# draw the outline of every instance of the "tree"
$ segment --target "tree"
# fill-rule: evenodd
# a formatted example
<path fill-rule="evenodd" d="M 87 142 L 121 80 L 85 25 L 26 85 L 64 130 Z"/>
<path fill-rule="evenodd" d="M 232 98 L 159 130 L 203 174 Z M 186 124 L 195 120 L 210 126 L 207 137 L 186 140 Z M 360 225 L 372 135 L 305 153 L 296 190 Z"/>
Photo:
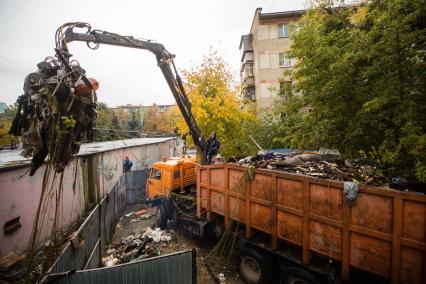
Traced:
<path fill-rule="evenodd" d="M 423 0 L 372 0 L 369 4 L 336 9 L 330 6 L 330 1 L 320 3 L 319 7 L 308 12 L 292 29 L 292 55 L 299 60 L 291 73 L 297 89 L 303 93 L 303 97 L 292 100 L 284 100 L 274 111 L 283 114 L 280 118 L 281 131 L 286 135 L 281 137 L 281 141 L 294 148 L 315 148 L 324 147 L 337 148 L 350 157 L 356 157 L 360 151 L 369 152 L 373 149 L 377 149 L 376 159 L 387 169 L 389 175 L 394 176 L 416 177 L 419 181 L 426 181 L 426 120 L 425 75 L 425 8 Z M 296 103 L 301 107 L 298 111 L 290 106 Z"/>
<path fill-rule="evenodd" d="M 192 107 L 191 109 L 204 137 L 208 137 L 215 130 L 221 143 L 220 153 L 225 157 L 246 155 L 252 153 L 255 149 L 248 137 L 251 125 L 256 122 L 254 108 L 249 104 L 243 107 L 242 99 L 238 96 L 239 89 L 225 61 L 214 52 L 211 52 L 204 57 L 201 63 L 190 70 L 183 71 L 186 83 L 186 87 Z M 189 133 L 188 127 L 176 107 L 175 110 L 176 124 L 180 133 L 184 134 Z"/>
<path fill-rule="evenodd" d="M 128 121 L 127 130 L 132 131 L 127 133 L 127 137 L 131 138 L 135 138 L 140 136 L 140 133 L 142 129 L 140 117 L 139 112 L 139 110 L 135 111 L 132 111 L 131 115 L 131 119 Z"/>
<path fill-rule="evenodd" d="M 159 134 L 157 133 L 165 134 L 169 134 L 173 133 L 174 127 L 172 120 L 172 111 L 168 110 L 163 112 L 161 112 L 159 107 L 154 103 L 153 106 L 148 109 L 145 113 L 144 118 L 144 132 L 148 133 L 152 133 Z"/>
<path fill-rule="evenodd" d="M 9 131 L 12 124 L 13 119 L 15 116 L 18 108 L 16 103 L 13 105 L 11 105 L 6 108 L 4 112 L 0 114 L 0 147 L 3 146 L 8 146 L 15 145 L 19 142 L 19 138 L 13 136 L 9 134 Z"/>
<path fill-rule="evenodd" d="M 120 123 L 117 115 L 114 112 L 112 119 L 111 126 L 112 124 L 112 129 L 117 130 L 118 130 L 122 129 L 120 125 Z M 117 131 L 112 131 L 111 136 L 112 134 L 112 140 L 118 139 L 122 139 L 123 137 L 123 132 Z"/>
<path fill-rule="evenodd" d="M 97 110 L 96 127 L 101 129 L 99 129 L 95 130 L 94 136 L 94 140 L 97 141 L 107 141 L 112 139 L 114 135 L 111 135 L 111 131 L 107 130 L 102 130 L 102 128 L 105 129 L 117 129 L 112 127 L 113 112 L 109 109 L 105 103 L 101 102 L 97 104 Z"/>

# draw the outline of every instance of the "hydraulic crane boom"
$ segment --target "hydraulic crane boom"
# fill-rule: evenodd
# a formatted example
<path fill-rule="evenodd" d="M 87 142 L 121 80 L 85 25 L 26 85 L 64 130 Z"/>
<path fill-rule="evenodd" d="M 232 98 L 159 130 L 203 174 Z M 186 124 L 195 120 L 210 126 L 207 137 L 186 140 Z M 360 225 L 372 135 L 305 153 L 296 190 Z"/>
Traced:
<path fill-rule="evenodd" d="M 162 72 L 176 101 L 181 113 L 187 124 L 191 135 L 195 144 L 197 145 L 202 164 L 205 164 L 206 150 L 206 143 L 191 111 L 191 105 L 187 96 L 181 79 L 177 71 L 173 61 L 174 55 L 168 52 L 162 44 L 146 40 L 136 39 L 130 36 L 124 36 L 104 31 L 95 30 L 91 30 L 90 25 L 85 23 L 71 23 L 63 26 L 67 27 L 64 34 L 57 44 L 60 49 L 64 50 L 68 50 L 66 44 L 73 41 L 79 41 L 86 42 L 88 47 L 95 49 L 101 44 L 113 45 L 117 46 L 141 49 L 147 50 L 155 54 L 158 65 Z M 87 33 L 78 33 L 73 30 L 75 27 L 88 29 Z M 90 43 L 96 46 L 91 47 Z"/>

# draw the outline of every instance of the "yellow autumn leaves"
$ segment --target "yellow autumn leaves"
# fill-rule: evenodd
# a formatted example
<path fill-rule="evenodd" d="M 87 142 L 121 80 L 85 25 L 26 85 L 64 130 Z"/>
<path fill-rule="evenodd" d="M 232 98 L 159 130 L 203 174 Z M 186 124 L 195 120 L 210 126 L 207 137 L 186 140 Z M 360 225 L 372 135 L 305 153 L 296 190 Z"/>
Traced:
<path fill-rule="evenodd" d="M 192 112 L 202 132 L 203 136 L 207 139 L 211 132 L 216 131 L 218 137 L 221 143 L 220 154 L 225 157 L 246 155 L 255 152 L 254 144 L 248 139 L 249 132 L 257 122 L 254 106 L 244 100 L 240 95 L 240 88 L 224 60 L 215 52 L 211 52 L 203 58 L 202 62 L 193 69 L 183 71 L 186 90 L 192 106 Z M 190 132 L 177 107 L 174 110 L 175 123 L 180 133 L 184 134 Z M 188 142 L 192 143 L 192 139 L 188 136 Z"/>

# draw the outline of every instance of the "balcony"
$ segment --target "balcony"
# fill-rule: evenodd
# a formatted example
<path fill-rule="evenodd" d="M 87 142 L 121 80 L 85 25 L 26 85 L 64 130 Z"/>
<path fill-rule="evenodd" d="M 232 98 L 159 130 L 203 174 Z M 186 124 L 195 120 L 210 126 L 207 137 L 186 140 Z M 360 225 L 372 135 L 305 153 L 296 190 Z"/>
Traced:
<path fill-rule="evenodd" d="M 253 63 L 254 58 L 253 55 L 253 51 L 247 51 L 243 54 L 241 62 L 242 64 Z"/>
<path fill-rule="evenodd" d="M 253 36 L 252 34 L 249 34 L 241 36 L 240 46 L 239 47 L 241 54 L 241 60 L 242 62 L 245 55 L 246 52 L 252 52 L 253 50 Z"/>
<path fill-rule="evenodd" d="M 243 96 L 246 99 L 250 99 L 248 100 L 254 101 L 256 100 L 255 91 L 255 87 L 253 86 L 251 87 L 243 88 L 242 92 Z"/>
<path fill-rule="evenodd" d="M 245 78 L 244 76 L 243 83 L 243 88 L 255 87 L 254 86 L 254 76 L 246 76 Z"/>

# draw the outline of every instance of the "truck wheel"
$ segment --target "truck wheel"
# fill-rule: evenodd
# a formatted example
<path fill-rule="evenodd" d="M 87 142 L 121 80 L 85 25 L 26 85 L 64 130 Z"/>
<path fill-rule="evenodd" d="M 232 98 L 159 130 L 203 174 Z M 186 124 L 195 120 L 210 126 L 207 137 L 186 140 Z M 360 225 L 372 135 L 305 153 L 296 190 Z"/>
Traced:
<path fill-rule="evenodd" d="M 239 250 L 238 256 L 238 265 L 239 273 L 242 279 L 247 283 L 254 284 L 258 284 L 271 283 L 272 277 L 272 271 L 273 267 L 272 263 L 268 257 L 257 250 L 249 247 L 244 247 Z"/>
<path fill-rule="evenodd" d="M 167 220 L 166 211 L 163 205 L 161 205 L 157 207 L 157 211 L 155 223 L 156 227 L 160 227 L 162 230 L 166 228 L 167 224 Z"/>
<path fill-rule="evenodd" d="M 291 268 L 284 269 L 281 274 L 280 279 L 280 284 L 320 284 L 320 282 L 310 273 L 303 269 L 296 267 L 289 267 Z"/>

